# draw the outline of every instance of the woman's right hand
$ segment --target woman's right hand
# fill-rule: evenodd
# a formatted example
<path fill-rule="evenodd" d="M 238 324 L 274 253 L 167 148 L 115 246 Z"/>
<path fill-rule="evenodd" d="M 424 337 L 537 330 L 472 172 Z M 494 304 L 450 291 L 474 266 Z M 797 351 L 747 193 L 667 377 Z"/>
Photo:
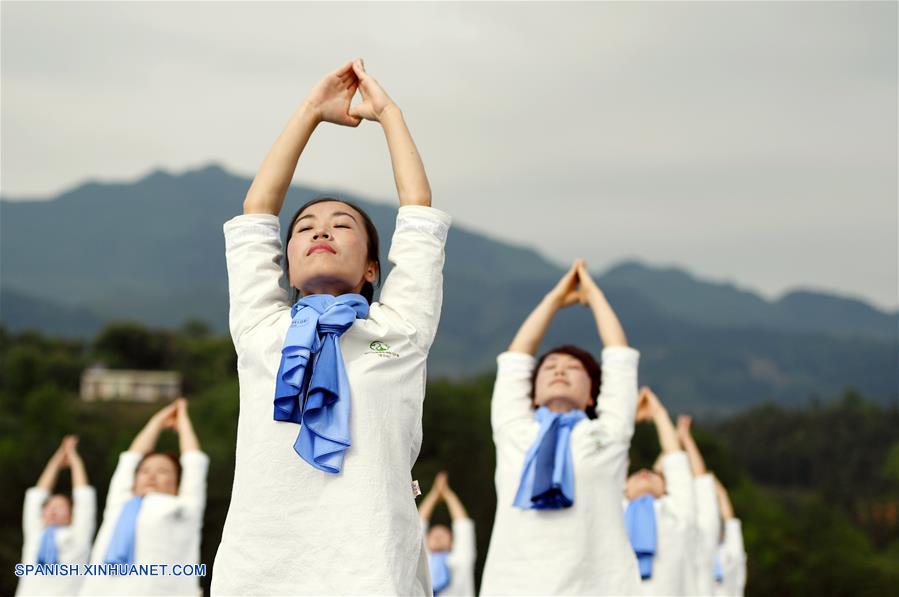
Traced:
<path fill-rule="evenodd" d="M 556 285 L 547 295 L 547 297 L 557 309 L 565 308 L 579 302 L 583 302 L 578 271 L 582 260 L 578 259 L 574 263 L 571 268 L 567 271 Z"/>
<path fill-rule="evenodd" d="M 343 66 L 324 77 L 310 91 L 305 101 L 306 106 L 314 112 L 317 120 L 345 126 L 356 127 L 362 120 L 349 114 L 351 102 L 358 88 L 359 81 L 353 69 L 353 62 L 349 62 Z"/>

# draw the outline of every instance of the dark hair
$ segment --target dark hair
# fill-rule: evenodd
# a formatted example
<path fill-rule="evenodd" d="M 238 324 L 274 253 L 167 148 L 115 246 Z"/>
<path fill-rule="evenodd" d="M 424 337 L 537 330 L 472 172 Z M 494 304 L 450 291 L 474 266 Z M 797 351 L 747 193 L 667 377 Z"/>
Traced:
<path fill-rule="evenodd" d="M 171 452 L 152 452 L 143 456 L 135 470 L 135 471 L 139 470 L 143 463 L 149 458 L 153 456 L 163 456 L 170 460 L 174 465 L 176 472 L 176 487 L 180 486 L 180 481 L 182 473 L 182 467 L 178 456 Z"/>
<path fill-rule="evenodd" d="M 553 354 L 566 354 L 580 361 L 591 380 L 591 388 L 590 393 L 595 402 L 598 397 L 601 381 L 601 367 L 590 353 L 574 345 L 563 345 L 552 349 L 544 354 L 540 357 L 532 374 L 531 381 L 531 392 L 532 402 L 535 397 L 535 384 L 537 375 L 540 368 L 547 357 Z M 588 405 L 585 411 L 589 418 L 592 419 L 598 418 L 595 410 L 596 404 Z"/>
<path fill-rule="evenodd" d="M 292 218 L 285 237 L 284 248 L 283 270 L 289 292 L 290 301 L 292 305 L 299 297 L 299 290 L 292 287 L 290 283 L 290 277 L 288 251 L 288 245 L 293 233 L 294 226 L 297 220 L 306 209 L 315 204 L 326 202 L 336 202 L 344 204 L 358 212 L 362 217 L 368 240 L 367 245 L 367 260 L 376 262 L 378 268 L 376 284 L 380 284 L 381 269 L 378 231 L 370 217 L 363 209 L 351 202 L 331 196 L 322 196 L 309 201 L 299 208 Z M 374 286 L 371 282 L 365 282 L 360 293 L 370 304 L 373 300 Z"/>

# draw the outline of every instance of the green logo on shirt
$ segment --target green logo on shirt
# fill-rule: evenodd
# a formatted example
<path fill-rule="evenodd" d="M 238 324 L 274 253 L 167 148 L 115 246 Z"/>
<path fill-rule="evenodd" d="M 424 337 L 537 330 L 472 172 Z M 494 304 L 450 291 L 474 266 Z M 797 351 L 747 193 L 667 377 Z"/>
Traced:
<path fill-rule="evenodd" d="M 369 345 L 370 352 L 365 354 L 371 354 L 383 358 L 398 358 L 400 355 L 390 350 L 390 345 L 380 340 L 374 340 Z"/>

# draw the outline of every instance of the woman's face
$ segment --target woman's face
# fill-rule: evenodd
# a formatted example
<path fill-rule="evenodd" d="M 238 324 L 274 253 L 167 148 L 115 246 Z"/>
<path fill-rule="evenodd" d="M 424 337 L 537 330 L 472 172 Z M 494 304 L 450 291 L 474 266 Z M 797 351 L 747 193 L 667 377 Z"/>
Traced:
<path fill-rule="evenodd" d="M 452 547 L 452 534 L 449 528 L 443 525 L 434 525 L 429 530 L 427 536 L 427 548 L 432 553 L 446 551 L 450 551 Z"/>
<path fill-rule="evenodd" d="M 665 491 L 665 484 L 664 479 L 660 474 L 645 468 L 634 473 L 627 478 L 625 489 L 625 495 L 628 500 L 632 500 L 646 494 L 652 494 L 655 498 L 659 498 L 663 496 Z"/>
<path fill-rule="evenodd" d="M 546 406 L 553 412 L 567 412 L 573 410 L 583 410 L 596 402 L 591 395 L 591 379 L 583 365 L 577 358 L 563 353 L 552 353 L 544 359 L 537 373 L 534 385 L 534 403 L 537 407 Z"/>
<path fill-rule="evenodd" d="M 303 211 L 294 223 L 287 250 L 289 265 L 290 284 L 304 295 L 317 294 L 340 294 L 350 292 L 359 292 L 365 282 L 373 283 L 377 275 L 377 264 L 368 260 L 368 239 L 362 215 L 351 207 L 338 201 L 327 201 L 311 205 Z"/>
<path fill-rule="evenodd" d="M 64 495 L 54 494 L 48 498 L 43 507 L 42 516 L 45 525 L 53 525 L 66 526 L 71 524 L 71 503 Z"/>
<path fill-rule="evenodd" d="M 154 454 L 145 458 L 136 473 L 134 488 L 134 495 L 139 496 L 144 496 L 151 492 L 163 493 L 177 496 L 178 484 L 178 477 L 177 468 L 169 457 L 159 454 Z"/>

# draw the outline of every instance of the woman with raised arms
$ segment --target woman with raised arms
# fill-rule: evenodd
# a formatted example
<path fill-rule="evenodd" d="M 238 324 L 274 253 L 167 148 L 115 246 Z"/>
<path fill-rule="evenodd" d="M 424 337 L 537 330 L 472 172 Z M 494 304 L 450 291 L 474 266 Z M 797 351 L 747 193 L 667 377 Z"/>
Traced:
<path fill-rule="evenodd" d="M 419 453 L 427 355 L 435 336 L 441 308 L 444 249 L 450 216 L 431 207 L 431 193 L 422 162 L 399 109 L 358 59 L 337 69 L 316 84 L 294 114 L 264 161 L 244 200 L 244 213 L 224 225 L 230 301 L 230 329 L 238 357 L 240 405 L 232 498 L 213 572 L 213 594 L 380 594 L 425 595 L 431 592 L 423 535 L 414 499 L 411 469 Z M 282 241 L 279 217 L 299 158 L 316 127 L 326 122 L 355 128 L 363 119 L 379 123 L 386 137 L 400 204 L 388 259 L 394 265 L 376 302 L 372 296 L 380 275 L 377 231 L 364 210 L 340 198 L 322 197 L 299 208 L 287 224 Z M 362 102 L 351 104 L 358 89 Z M 278 285 L 283 276 L 290 291 Z"/>
<path fill-rule="evenodd" d="M 625 478 L 636 409 L 638 352 L 629 346 L 616 314 L 584 265 L 579 259 L 526 319 L 506 352 L 499 356 L 490 417 L 497 454 L 496 474 L 497 510 L 481 586 L 482 595 L 624 595 L 639 592 L 639 577 L 621 513 L 621 491 Z M 587 351 L 570 345 L 553 348 L 538 359 L 534 357 L 556 311 L 579 303 L 588 306 L 593 313 L 603 345 L 601 367 Z"/>
<path fill-rule="evenodd" d="M 51 571 L 54 564 L 75 565 L 80 569 L 81 565 L 87 563 L 96 526 L 96 497 L 94 488 L 89 485 L 85 466 L 77 450 L 78 437 L 67 435 L 50 459 L 35 485 L 26 491 L 23 510 L 23 530 L 24 542 L 21 563 L 46 565 Z M 15 595 L 77 595 L 82 579 L 80 575 L 47 574 L 22 576 L 18 584 Z M 53 492 L 60 470 L 67 467 L 71 470 L 72 490 L 71 498 L 67 495 Z"/>
<path fill-rule="evenodd" d="M 109 486 L 102 523 L 92 549 L 91 562 L 109 570 L 115 566 L 128 573 L 120 575 L 103 574 L 86 576 L 80 595 L 198 595 L 201 589 L 198 576 L 184 571 L 200 564 L 200 545 L 206 501 L 206 482 L 209 458 L 201 449 L 188 412 L 187 400 L 180 398 L 157 412 L 136 436 L 126 452 L 121 453 Z M 156 450 L 157 440 L 162 432 L 170 428 L 178 434 L 180 456 Z M 165 565 L 165 569 L 157 566 L 155 574 L 133 574 L 132 566 Z"/>

